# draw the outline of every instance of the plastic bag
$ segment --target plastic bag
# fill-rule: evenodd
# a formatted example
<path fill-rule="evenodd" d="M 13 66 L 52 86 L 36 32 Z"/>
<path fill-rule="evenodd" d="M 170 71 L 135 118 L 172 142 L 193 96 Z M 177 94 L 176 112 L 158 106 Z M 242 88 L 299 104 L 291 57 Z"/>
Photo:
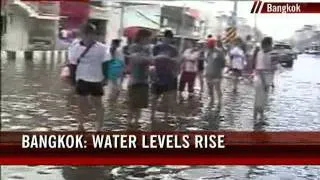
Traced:
<path fill-rule="evenodd" d="M 60 75 L 60 78 L 63 80 L 69 80 L 70 76 L 71 78 L 71 73 L 69 67 L 67 66 L 63 66 L 65 67 L 62 67 Z"/>

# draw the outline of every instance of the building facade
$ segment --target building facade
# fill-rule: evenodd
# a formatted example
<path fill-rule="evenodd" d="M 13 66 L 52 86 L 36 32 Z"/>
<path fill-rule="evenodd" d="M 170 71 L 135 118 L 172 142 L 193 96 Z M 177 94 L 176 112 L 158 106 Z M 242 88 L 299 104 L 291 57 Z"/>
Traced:
<path fill-rule="evenodd" d="M 55 38 L 58 33 L 58 22 L 60 18 L 59 15 L 59 6 L 57 2 L 24 2 L 17 0 L 7 0 L 4 11 L 5 15 L 5 29 L 3 35 L 4 44 L 3 49 L 9 51 L 17 51 L 42 50 L 46 50 L 53 49 L 55 45 Z"/>
<path fill-rule="evenodd" d="M 201 28 L 203 20 L 201 19 L 200 12 L 194 9 L 189 8 L 185 7 L 165 6 L 164 5 L 161 9 L 160 28 L 163 29 L 168 28 L 172 29 L 175 34 L 177 35 L 195 38 L 201 38 L 202 32 L 201 34 L 202 30 Z"/>

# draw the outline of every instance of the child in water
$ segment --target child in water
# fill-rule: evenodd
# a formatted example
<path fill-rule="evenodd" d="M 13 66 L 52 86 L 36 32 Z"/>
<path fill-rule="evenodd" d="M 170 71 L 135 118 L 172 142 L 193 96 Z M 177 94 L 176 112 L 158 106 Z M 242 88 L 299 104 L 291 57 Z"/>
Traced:
<path fill-rule="evenodd" d="M 124 60 L 124 56 L 123 54 L 120 46 L 121 40 L 116 39 L 112 41 L 112 44 L 110 48 L 110 53 L 111 57 L 110 61 L 108 61 L 107 75 L 111 88 L 110 99 L 118 98 L 117 97 L 121 89 L 121 81 L 125 65 Z"/>

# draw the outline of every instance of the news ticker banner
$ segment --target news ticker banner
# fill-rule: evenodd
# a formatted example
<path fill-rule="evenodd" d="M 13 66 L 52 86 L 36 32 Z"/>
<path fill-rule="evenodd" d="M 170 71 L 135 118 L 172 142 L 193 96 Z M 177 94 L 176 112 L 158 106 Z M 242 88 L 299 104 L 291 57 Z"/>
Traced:
<path fill-rule="evenodd" d="M 251 12 L 256 14 L 259 13 L 270 13 L 274 14 L 285 13 L 320 13 L 320 2 L 309 2 L 303 1 L 305 2 L 297 2 L 271 1 L 267 1 L 255 0 L 252 7 Z"/>
<path fill-rule="evenodd" d="M 75 132 L 0 132 L 0 164 L 5 165 L 113 165 L 212 165 L 216 164 L 235 165 L 251 165 L 255 164 L 268 165 L 300 165 L 304 164 L 315 165 L 320 165 L 320 132 L 209 132 L 203 131 L 193 132 L 134 132 L 136 133 L 125 132 L 85 133 Z"/>

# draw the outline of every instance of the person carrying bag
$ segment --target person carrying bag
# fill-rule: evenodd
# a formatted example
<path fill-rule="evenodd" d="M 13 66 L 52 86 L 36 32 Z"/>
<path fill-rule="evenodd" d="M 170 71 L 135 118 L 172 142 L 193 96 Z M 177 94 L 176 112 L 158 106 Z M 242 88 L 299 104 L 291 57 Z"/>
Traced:
<path fill-rule="evenodd" d="M 83 58 L 94 44 L 96 43 L 94 42 L 87 46 L 86 48 L 81 54 L 77 60 L 77 62 L 76 64 L 72 64 L 69 60 L 68 64 L 64 65 L 61 71 L 60 76 L 61 79 L 69 84 L 72 84 L 70 85 L 75 86 L 76 82 L 76 73 L 77 67 L 80 62 L 81 58 Z"/>

